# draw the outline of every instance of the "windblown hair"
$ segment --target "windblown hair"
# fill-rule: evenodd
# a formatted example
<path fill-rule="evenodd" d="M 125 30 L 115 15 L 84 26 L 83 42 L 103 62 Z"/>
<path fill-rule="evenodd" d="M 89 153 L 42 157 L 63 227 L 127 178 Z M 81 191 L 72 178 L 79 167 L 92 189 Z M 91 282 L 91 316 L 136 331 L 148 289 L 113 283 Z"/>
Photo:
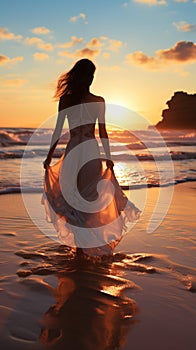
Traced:
<path fill-rule="evenodd" d="M 78 97 L 82 97 L 85 93 L 91 84 L 92 82 L 94 73 L 96 68 L 93 62 L 88 59 L 85 58 L 80 60 L 76 62 L 72 69 L 66 73 L 62 74 L 59 78 L 57 84 L 56 91 L 54 97 L 59 100 L 61 96 L 65 94 L 67 95 L 70 94 L 77 95 Z"/>

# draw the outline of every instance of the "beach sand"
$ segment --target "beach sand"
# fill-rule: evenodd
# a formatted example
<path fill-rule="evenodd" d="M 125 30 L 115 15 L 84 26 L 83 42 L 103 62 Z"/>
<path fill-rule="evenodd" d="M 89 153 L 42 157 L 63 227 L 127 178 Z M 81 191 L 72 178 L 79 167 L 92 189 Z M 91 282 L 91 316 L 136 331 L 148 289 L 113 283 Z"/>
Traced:
<path fill-rule="evenodd" d="M 47 347 L 52 349 L 87 350 L 122 349 L 191 350 L 195 349 L 196 284 L 195 275 L 195 203 L 196 183 L 176 184 L 171 205 L 166 216 L 154 233 L 146 233 L 146 225 L 149 220 L 160 188 L 148 188 L 148 199 L 141 219 L 123 239 L 115 250 L 113 261 L 98 262 L 94 263 L 73 258 L 73 254 L 44 235 L 31 220 L 24 206 L 21 194 L 0 195 L 1 280 L 0 290 L 1 296 L 0 316 L 1 350 L 37 350 Z M 131 198 L 136 205 L 140 202 L 143 190 L 131 191 Z M 29 194 L 33 203 L 39 202 L 41 194 Z M 168 188 L 162 189 L 167 199 Z"/>

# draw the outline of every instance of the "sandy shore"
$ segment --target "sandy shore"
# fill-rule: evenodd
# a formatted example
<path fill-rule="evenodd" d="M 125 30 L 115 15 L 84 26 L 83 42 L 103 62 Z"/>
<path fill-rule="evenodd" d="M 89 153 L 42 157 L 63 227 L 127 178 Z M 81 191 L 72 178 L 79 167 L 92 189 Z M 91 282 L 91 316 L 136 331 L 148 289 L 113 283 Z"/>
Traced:
<path fill-rule="evenodd" d="M 92 267 L 89 263 L 70 262 L 69 255 L 53 241 L 45 236 L 35 225 L 29 217 L 20 194 L 0 195 L 1 220 L 0 225 L 1 251 L 1 297 L 0 316 L 1 348 L 5 350 L 41 349 L 48 345 L 53 349 L 86 350 L 122 349 L 191 350 L 195 349 L 195 293 L 196 289 L 195 274 L 195 199 L 196 183 L 188 183 L 175 186 L 172 202 L 166 217 L 153 233 L 145 232 L 159 194 L 159 188 L 149 188 L 145 209 L 140 220 L 114 251 L 124 253 L 117 255 L 113 262 L 103 264 Z M 144 190 L 134 190 L 130 195 L 136 205 L 140 205 Z M 170 193 L 168 188 L 164 188 L 162 192 L 163 208 Z M 31 194 L 29 198 L 36 205 L 40 199 L 40 194 Z M 157 215 L 154 220 L 159 220 Z"/>

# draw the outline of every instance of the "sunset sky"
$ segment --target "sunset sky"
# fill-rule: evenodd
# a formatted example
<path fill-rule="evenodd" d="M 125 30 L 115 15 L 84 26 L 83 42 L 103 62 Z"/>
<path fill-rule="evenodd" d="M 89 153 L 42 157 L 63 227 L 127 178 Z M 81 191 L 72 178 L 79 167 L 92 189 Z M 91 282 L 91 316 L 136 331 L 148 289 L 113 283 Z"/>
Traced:
<path fill-rule="evenodd" d="M 37 0 L 31 1 L 19 0 L 1 2 L 0 25 L 0 81 L 1 127 L 37 127 L 46 119 L 56 113 L 57 105 L 52 99 L 56 80 L 61 73 L 71 68 L 75 61 L 86 56 L 93 60 L 97 67 L 95 78 L 91 90 L 96 94 L 104 96 L 106 102 L 119 104 L 138 112 L 153 124 L 157 123 L 161 118 L 162 109 L 166 108 L 165 102 L 172 96 L 174 91 L 181 90 L 191 93 L 196 93 L 196 15 L 196 0 L 101 0 L 97 1 L 87 0 L 74 0 L 70 1 L 60 0 Z"/>

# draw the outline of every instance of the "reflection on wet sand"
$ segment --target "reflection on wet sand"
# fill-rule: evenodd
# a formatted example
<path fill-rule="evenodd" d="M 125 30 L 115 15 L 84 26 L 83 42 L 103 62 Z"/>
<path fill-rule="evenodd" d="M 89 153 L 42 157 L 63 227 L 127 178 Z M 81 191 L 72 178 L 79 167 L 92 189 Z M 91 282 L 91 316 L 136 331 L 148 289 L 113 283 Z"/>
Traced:
<path fill-rule="evenodd" d="M 112 263 L 93 263 L 76 257 L 72 262 L 72 267 L 69 263 L 69 271 L 55 274 L 59 283 L 56 288 L 50 287 L 55 297 L 55 304 L 50 307 L 46 312 L 41 322 L 42 328 L 39 338 L 40 343 L 53 349 L 86 350 L 96 349 L 97 350 L 111 349 L 112 350 L 121 348 L 126 341 L 126 336 L 134 324 L 139 321 L 133 318 L 138 311 L 135 301 L 123 295 L 123 290 L 127 288 L 133 288 L 137 286 L 133 283 L 121 277 L 117 277 L 117 271 Z"/>
<path fill-rule="evenodd" d="M 54 304 L 47 309 L 41 320 L 39 318 L 40 332 L 38 335 L 39 347 L 59 350 L 63 349 L 74 350 L 113 350 L 123 348 L 128 334 L 134 325 L 139 322 L 135 316 L 138 312 L 138 308 L 134 300 L 125 295 L 125 289 L 142 289 L 134 283 L 126 278 L 126 265 L 130 269 L 129 261 L 139 260 L 138 256 L 129 256 L 124 254 L 118 253 L 95 260 L 89 259 L 84 255 L 77 254 L 70 249 L 53 243 L 35 249 L 18 251 L 16 254 L 28 260 L 24 267 L 23 262 L 21 268 L 17 271 L 18 277 L 31 278 L 30 275 L 43 275 L 44 284 L 54 297 Z M 55 275 L 55 280 L 49 276 L 47 275 Z M 137 263 L 137 271 L 141 271 Z"/>

